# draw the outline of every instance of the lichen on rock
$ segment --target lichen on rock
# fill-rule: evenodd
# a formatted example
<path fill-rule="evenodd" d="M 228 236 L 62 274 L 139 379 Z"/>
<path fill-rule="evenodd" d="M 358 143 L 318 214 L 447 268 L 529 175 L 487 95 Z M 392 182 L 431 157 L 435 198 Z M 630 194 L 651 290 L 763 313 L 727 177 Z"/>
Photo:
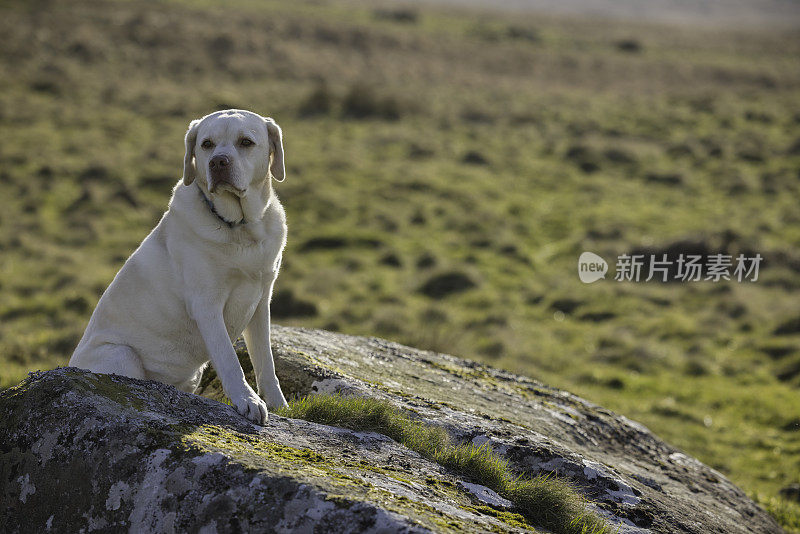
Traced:
<path fill-rule="evenodd" d="M 252 530 L 336 532 L 522 532 L 534 528 L 509 505 L 509 501 L 380 435 L 271 415 L 265 427 L 252 425 L 227 405 L 211 368 L 203 379 L 201 396 L 184 393 L 163 384 L 66 368 L 33 374 L 21 384 L 0 394 L 0 532 L 158 531 L 165 532 L 197 531 L 236 532 Z M 569 479 L 620 532 L 780 532 L 775 522 L 723 476 L 654 437 L 646 428 L 572 395 L 522 377 L 441 354 L 420 351 L 375 338 L 359 338 L 306 329 L 274 327 L 273 344 L 279 377 L 288 396 L 334 391 L 384 399 L 429 424 L 445 428 L 455 442 L 489 443 L 523 476 L 554 472 Z M 238 353 L 249 373 L 246 351 L 240 343 Z"/>

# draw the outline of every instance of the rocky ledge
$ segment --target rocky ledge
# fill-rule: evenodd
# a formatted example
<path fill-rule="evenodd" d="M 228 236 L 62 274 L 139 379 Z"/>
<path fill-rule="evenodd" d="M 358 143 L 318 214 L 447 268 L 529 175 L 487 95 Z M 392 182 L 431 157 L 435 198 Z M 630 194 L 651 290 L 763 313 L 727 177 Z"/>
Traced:
<path fill-rule="evenodd" d="M 354 431 L 273 415 L 265 427 L 252 425 L 224 403 L 212 370 L 205 374 L 199 397 L 158 383 L 65 368 L 33 374 L 21 384 L 0 394 L 0 532 L 89 532 L 93 531 L 170 532 L 424 532 L 429 531 L 518 532 L 532 529 L 510 503 L 487 488 L 461 478 L 380 434 Z M 780 527 L 724 476 L 658 439 L 643 426 L 568 393 L 545 386 L 533 380 L 446 355 L 417 350 L 379 339 L 353 337 L 315 330 L 274 327 L 273 343 L 278 373 L 287 396 L 321 392 L 362 395 L 387 400 L 429 424 L 443 426 L 456 442 L 489 443 L 520 474 L 556 473 L 571 480 L 594 504 L 590 505 L 621 532 L 780 533 Z M 244 347 L 238 346 L 243 366 L 249 368 Z"/>

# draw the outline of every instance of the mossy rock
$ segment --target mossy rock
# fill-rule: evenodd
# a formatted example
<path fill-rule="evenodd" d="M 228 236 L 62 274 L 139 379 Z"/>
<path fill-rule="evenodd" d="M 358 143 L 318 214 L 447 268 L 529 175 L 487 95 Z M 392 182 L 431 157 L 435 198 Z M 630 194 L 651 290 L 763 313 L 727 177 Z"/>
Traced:
<path fill-rule="evenodd" d="M 16 387 L 0 392 L 0 497 L 4 504 L 0 525 L 3 532 L 104 530 L 195 531 L 206 528 L 222 532 L 265 530 L 332 532 L 523 531 L 537 527 L 520 521 L 518 510 L 498 508 L 463 489 L 469 481 L 380 434 L 338 428 L 272 415 L 264 428 L 252 425 L 227 404 L 212 369 L 208 368 L 199 392 L 206 397 L 184 393 L 164 384 L 64 368 L 33 375 Z M 316 330 L 274 326 L 272 340 L 277 372 L 288 398 L 320 392 L 361 395 L 387 401 L 424 424 L 444 427 L 453 442 L 492 446 L 518 475 L 530 477 L 554 472 L 571 483 L 619 532 L 780 532 L 779 525 L 724 476 L 655 437 L 645 427 L 577 397 L 524 377 L 443 354 L 422 351 L 376 338 L 363 338 Z M 240 341 L 235 346 L 249 380 L 253 378 L 246 349 Z"/>

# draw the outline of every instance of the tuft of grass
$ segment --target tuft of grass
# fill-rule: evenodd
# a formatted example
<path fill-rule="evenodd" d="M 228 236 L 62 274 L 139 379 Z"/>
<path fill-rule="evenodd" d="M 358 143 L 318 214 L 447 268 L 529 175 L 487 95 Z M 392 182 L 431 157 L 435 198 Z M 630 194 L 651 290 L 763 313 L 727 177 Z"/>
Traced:
<path fill-rule="evenodd" d="M 493 489 L 499 493 L 513 489 L 512 485 L 517 481 L 510 476 L 510 470 L 507 460 L 497 455 L 489 445 L 460 444 L 453 446 L 446 446 L 436 452 L 432 459 L 443 466 L 466 477 L 477 481 L 484 485 Z"/>
<path fill-rule="evenodd" d="M 308 396 L 291 401 L 288 407 L 277 410 L 279 415 L 362 431 L 371 431 L 383 434 L 427 458 L 460 475 L 490 488 L 514 503 L 516 510 L 530 522 L 560 534 L 599 534 L 611 532 L 609 525 L 600 517 L 586 509 L 587 500 L 566 481 L 551 474 L 529 478 L 514 476 L 507 460 L 497 455 L 489 445 L 453 444 L 444 429 L 416 421 L 386 401 L 361 397 L 322 394 Z"/>

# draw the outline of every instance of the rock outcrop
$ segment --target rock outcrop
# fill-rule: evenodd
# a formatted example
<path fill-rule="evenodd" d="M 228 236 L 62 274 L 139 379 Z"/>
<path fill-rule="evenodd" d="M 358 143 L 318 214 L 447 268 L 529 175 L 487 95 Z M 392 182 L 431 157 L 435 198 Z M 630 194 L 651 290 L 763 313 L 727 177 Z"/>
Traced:
<path fill-rule="evenodd" d="M 379 532 L 474 531 L 517 532 L 531 529 L 510 503 L 487 488 L 461 478 L 382 435 L 348 430 L 273 415 L 265 427 L 252 425 L 224 403 L 212 371 L 205 374 L 200 397 L 157 383 L 66 368 L 33 374 L 21 384 L 0 394 L 0 532 L 152 531 L 157 532 Z M 570 478 L 619 532 L 780 533 L 780 527 L 724 476 L 658 439 L 643 426 L 568 393 L 550 388 L 530 379 L 449 356 L 414 349 L 375 338 L 361 338 L 314 330 L 274 327 L 273 344 L 278 372 L 286 395 L 332 392 L 379 397 L 416 413 L 423 421 L 444 427 L 456 441 L 491 444 L 521 474 L 555 473 Z M 248 366 L 243 346 L 238 346 L 244 366 Z"/>

